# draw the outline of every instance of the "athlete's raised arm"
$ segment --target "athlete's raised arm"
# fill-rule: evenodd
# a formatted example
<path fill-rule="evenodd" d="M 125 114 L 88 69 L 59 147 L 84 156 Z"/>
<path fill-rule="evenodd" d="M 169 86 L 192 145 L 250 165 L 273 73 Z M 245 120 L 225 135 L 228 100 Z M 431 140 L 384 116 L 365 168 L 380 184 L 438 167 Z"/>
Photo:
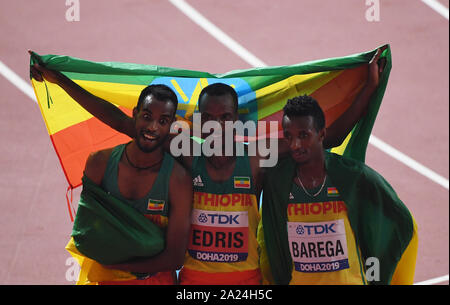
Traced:
<path fill-rule="evenodd" d="M 366 114 L 371 96 L 378 86 L 379 82 L 379 78 L 384 68 L 385 62 L 384 58 L 380 60 L 381 53 L 388 47 L 386 45 L 378 49 L 369 63 L 368 78 L 365 85 L 361 91 L 356 97 L 355 100 L 343 115 L 342 115 L 326 129 L 326 137 L 323 143 L 325 149 L 329 149 L 341 145 L 350 131 L 354 128 L 355 124 Z M 278 158 L 280 159 L 289 155 L 289 146 L 283 138 L 277 138 L 278 152 Z"/>
<path fill-rule="evenodd" d="M 366 114 L 371 97 L 378 86 L 380 76 L 383 71 L 385 64 L 384 58 L 380 60 L 381 53 L 388 47 L 386 45 L 378 49 L 369 63 L 368 72 L 368 77 L 365 85 L 349 108 L 334 122 L 326 129 L 326 137 L 323 143 L 325 149 L 333 148 L 342 144 L 348 134 L 354 127 L 357 122 Z"/>
<path fill-rule="evenodd" d="M 45 80 L 58 85 L 64 90 L 79 104 L 86 110 L 94 116 L 106 124 L 118 131 L 134 138 L 135 134 L 133 119 L 120 110 L 119 108 L 108 102 L 90 93 L 74 82 L 59 71 L 52 70 L 36 63 L 31 68 L 31 74 L 36 81 L 41 81 Z"/>

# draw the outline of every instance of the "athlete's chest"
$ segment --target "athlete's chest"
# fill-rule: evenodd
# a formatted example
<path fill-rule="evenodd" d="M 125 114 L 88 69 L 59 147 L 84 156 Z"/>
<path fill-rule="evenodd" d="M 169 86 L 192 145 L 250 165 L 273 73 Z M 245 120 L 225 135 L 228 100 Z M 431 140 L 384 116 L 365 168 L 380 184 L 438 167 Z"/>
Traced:
<path fill-rule="evenodd" d="M 130 200 L 134 200 L 142 198 L 148 194 L 156 180 L 158 173 L 157 171 L 139 171 L 132 169 L 128 168 L 124 165 L 119 164 L 118 169 L 118 175 L 117 179 L 119 190 L 122 196 Z"/>

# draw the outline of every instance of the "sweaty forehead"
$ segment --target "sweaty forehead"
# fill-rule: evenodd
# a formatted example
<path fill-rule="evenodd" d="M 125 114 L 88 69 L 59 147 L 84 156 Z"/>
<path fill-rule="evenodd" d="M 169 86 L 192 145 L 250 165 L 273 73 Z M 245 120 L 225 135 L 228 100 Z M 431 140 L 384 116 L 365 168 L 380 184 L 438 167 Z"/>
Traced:
<path fill-rule="evenodd" d="M 232 96 L 228 94 L 217 96 L 205 94 L 199 102 L 199 108 L 200 112 L 217 113 L 222 113 L 226 112 L 235 113 L 237 112 Z"/>
<path fill-rule="evenodd" d="M 169 114 L 173 114 L 175 112 L 175 108 L 173 103 L 169 100 L 165 101 L 156 99 L 153 95 L 149 95 L 144 98 L 144 99 L 140 110 L 144 111 L 148 111 L 155 112 L 155 111 Z"/>
<path fill-rule="evenodd" d="M 283 129 L 288 130 L 288 129 L 305 130 L 309 130 L 314 129 L 314 118 L 311 116 L 299 116 L 289 117 L 285 115 L 284 114 L 282 121 L 282 125 Z"/>

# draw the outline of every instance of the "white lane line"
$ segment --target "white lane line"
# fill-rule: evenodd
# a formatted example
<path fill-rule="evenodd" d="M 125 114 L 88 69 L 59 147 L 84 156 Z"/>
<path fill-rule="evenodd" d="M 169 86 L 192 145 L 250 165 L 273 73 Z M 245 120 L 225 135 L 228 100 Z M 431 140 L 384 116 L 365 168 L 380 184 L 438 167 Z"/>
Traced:
<path fill-rule="evenodd" d="M 19 76 L 2 62 L 1 60 L 0 63 L 0 74 L 2 75 L 9 81 L 26 95 L 37 103 L 36 97 L 33 88 Z"/>
<path fill-rule="evenodd" d="M 424 3 L 430 7 L 448 20 L 449 20 L 449 9 L 445 6 L 436 0 L 420 0 Z"/>
<path fill-rule="evenodd" d="M 186 2 L 182 0 L 168 0 L 183 13 L 187 16 L 195 23 L 202 28 L 212 36 L 233 52 L 238 54 L 242 59 L 254 67 L 266 67 L 267 65 L 237 42 L 212 23 Z"/>
<path fill-rule="evenodd" d="M 245 61 L 254 67 L 265 67 L 268 65 L 240 45 L 202 15 L 198 11 L 183 0 L 168 0 L 193 21 L 209 33 L 216 39 Z M 449 188 L 449 180 L 441 176 L 389 145 L 374 136 L 371 136 L 369 143 L 375 146 L 387 154 L 411 168 L 435 182 L 441 185 L 448 190 Z M 236 45 L 240 47 L 235 47 Z"/>
<path fill-rule="evenodd" d="M 442 186 L 448 190 L 449 188 L 449 180 L 443 177 L 421 164 L 411 158 L 378 138 L 372 135 L 371 135 L 369 139 L 369 143 L 387 154 L 393 158 L 397 160 L 416 171 L 420 173 L 431 180 Z"/>
<path fill-rule="evenodd" d="M 444 282 L 447 281 L 449 281 L 449 276 L 448 274 L 440 277 L 439 277 L 424 281 L 416 283 L 413 284 L 415 285 L 431 285 Z"/>

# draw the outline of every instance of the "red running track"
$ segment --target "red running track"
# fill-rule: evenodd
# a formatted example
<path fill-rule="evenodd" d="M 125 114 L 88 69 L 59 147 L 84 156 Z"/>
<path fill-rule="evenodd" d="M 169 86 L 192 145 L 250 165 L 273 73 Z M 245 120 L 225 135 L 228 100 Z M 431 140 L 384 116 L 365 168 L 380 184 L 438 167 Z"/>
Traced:
<path fill-rule="evenodd" d="M 317 59 L 341 56 L 370 50 L 390 42 L 393 55 L 393 67 L 388 87 L 372 134 L 376 136 L 448 180 L 449 172 L 449 69 L 449 21 L 419 0 L 380 1 L 380 22 L 368 22 L 365 17 L 367 7 L 364 1 L 351 0 L 225 1 L 189 0 L 190 4 L 213 23 L 268 65 L 287 65 Z M 0 60 L 25 80 L 29 80 L 27 48 L 42 54 L 64 54 L 94 61 L 117 61 L 177 67 L 220 73 L 251 66 L 194 23 L 167 1 L 80 1 L 80 22 L 68 22 L 65 18 L 67 8 L 64 1 L 0 1 Z M 66 274 L 70 267 L 70 256 L 64 249 L 72 227 L 66 206 L 65 192 L 67 185 L 37 105 L 2 75 L 0 81 L 1 110 L 0 115 L 0 209 L 0 284 L 73 284 Z M 419 282 L 449 274 L 449 191 L 369 144 L 366 163 L 382 174 L 391 184 L 414 215 L 419 227 L 419 248 L 415 281 Z M 78 189 L 73 197 L 76 203 L 79 193 Z M 440 0 L 448 9 L 448 0 Z"/>

